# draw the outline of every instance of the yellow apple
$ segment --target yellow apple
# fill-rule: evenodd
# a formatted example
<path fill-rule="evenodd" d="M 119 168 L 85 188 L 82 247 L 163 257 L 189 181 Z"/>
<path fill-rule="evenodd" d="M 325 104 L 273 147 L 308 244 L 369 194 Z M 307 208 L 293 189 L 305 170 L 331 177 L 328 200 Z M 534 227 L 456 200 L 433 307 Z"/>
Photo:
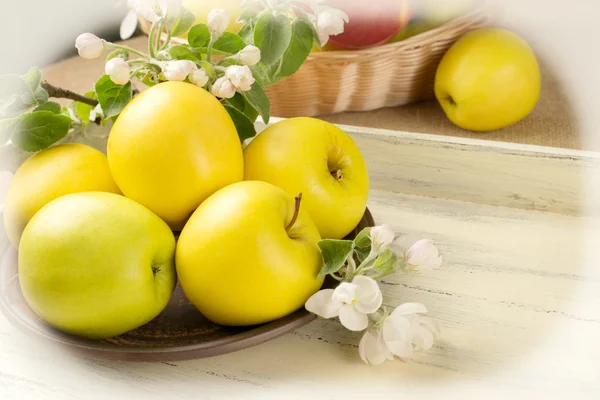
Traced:
<path fill-rule="evenodd" d="M 535 55 L 528 43 L 516 34 L 508 30 L 496 28 L 483 28 L 467 33 L 456 42 L 445 55 L 438 67 L 435 79 L 435 95 L 450 120 L 460 127 L 474 131 L 489 131 L 499 129 L 515 123 L 527 116 L 534 108 L 539 98 L 541 86 L 541 76 L 539 66 Z"/>
<path fill-rule="evenodd" d="M 358 224 L 365 212 L 369 189 L 369 179 L 366 165 L 362 155 L 351 137 L 338 127 L 328 122 L 313 118 L 300 117 L 283 120 L 269 127 L 252 140 L 244 151 L 245 171 L 245 179 L 268 182 L 281 188 L 291 195 L 303 193 L 303 203 L 323 238 L 341 239 L 350 233 Z"/>
<path fill-rule="evenodd" d="M 25 161 L 17 171 L 11 181 L 7 191 L 4 207 L 4 222 L 8 238 L 14 247 L 18 247 L 23 230 L 30 220 L 38 210 L 51 201 L 66 194 L 91 191 L 102 191 L 120 194 L 120 192 L 111 175 L 106 157 L 102 152 L 89 146 L 81 144 L 60 144 L 49 148 L 35 154 Z"/>
<path fill-rule="evenodd" d="M 174 263 L 175 239 L 167 224 L 146 208 L 120 195 L 98 192 L 68 194 L 50 202 L 35 215 L 25 229 L 19 248 L 19 280 L 25 300 L 37 315 L 51 325 L 67 333 L 93 339 L 102 339 L 119 335 L 141 326 L 156 317 L 166 306 L 174 289 L 176 280 Z"/>
<path fill-rule="evenodd" d="M 183 82 L 165 82 L 147 89 L 129 103 L 114 124 L 108 139 L 108 162 L 114 178 L 124 195 L 144 205 L 165 220 L 173 230 L 181 230 L 192 212 L 207 198 L 219 189 L 243 179 L 242 147 L 233 122 L 223 105 L 211 94 L 196 85 Z"/>
<path fill-rule="evenodd" d="M 321 237 L 300 201 L 300 208 L 295 208 L 294 198 L 275 186 L 262 182 L 247 181 L 234 184 L 218 191 L 203 203 L 193 214 L 179 237 L 176 252 L 176 265 L 179 281 L 188 299 L 210 320 L 219 324 L 233 326 L 245 326 L 265 323 L 282 317 L 302 307 L 306 300 L 321 287 L 323 280 L 317 277 L 323 262 L 318 243 Z"/>

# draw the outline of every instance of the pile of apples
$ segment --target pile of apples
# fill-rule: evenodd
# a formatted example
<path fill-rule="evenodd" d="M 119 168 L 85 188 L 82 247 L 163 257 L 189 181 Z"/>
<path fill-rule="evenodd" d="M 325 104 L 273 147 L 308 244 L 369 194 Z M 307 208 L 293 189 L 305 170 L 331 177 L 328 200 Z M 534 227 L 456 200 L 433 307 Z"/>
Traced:
<path fill-rule="evenodd" d="M 369 179 L 364 159 L 351 137 L 334 125 L 313 118 L 293 118 L 271 125 L 244 147 L 226 110 L 216 98 L 200 87 L 184 82 L 165 82 L 145 90 L 128 104 L 110 130 L 106 154 L 85 144 L 59 144 L 35 154 L 18 169 L 9 186 L 4 209 L 4 223 L 10 241 L 18 250 L 19 280 L 24 298 L 34 312 L 50 325 L 69 334 L 97 340 L 120 335 L 150 322 L 166 307 L 178 280 L 187 298 L 212 322 L 231 326 L 250 326 L 278 319 L 302 307 L 308 298 L 322 287 L 323 279 L 317 277 L 324 262 L 318 243 L 322 238 L 341 239 L 351 232 L 363 217 L 368 197 Z"/>

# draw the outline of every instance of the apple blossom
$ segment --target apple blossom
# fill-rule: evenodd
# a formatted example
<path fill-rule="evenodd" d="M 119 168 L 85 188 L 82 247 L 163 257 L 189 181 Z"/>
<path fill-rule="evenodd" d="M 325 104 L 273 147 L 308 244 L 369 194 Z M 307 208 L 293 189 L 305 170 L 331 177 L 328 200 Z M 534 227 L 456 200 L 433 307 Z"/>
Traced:
<path fill-rule="evenodd" d="M 215 82 L 212 87 L 212 94 L 220 98 L 232 98 L 236 92 L 236 88 L 228 77 L 223 76 L 223 77 L 218 78 Z"/>
<path fill-rule="evenodd" d="M 131 68 L 127 62 L 121 58 L 118 57 L 110 59 L 106 64 L 105 67 L 105 73 L 110 76 L 110 78 L 115 84 L 123 85 L 130 81 Z"/>
<path fill-rule="evenodd" d="M 349 22 L 348 16 L 343 11 L 331 8 L 332 7 L 320 7 L 320 11 L 316 14 L 316 27 L 321 45 L 325 45 L 329 39 L 330 36 L 343 33 L 344 29 L 344 24 Z"/>
<path fill-rule="evenodd" d="M 443 261 L 436 246 L 435 246 L 431 240 L 427 239 L 423 239 L 416 242 L 409 248 L 405 255 L 405 268 L 410 271 L 423 271 L 432 270 L 438 268 Z"/>
<path fill-rule="evenodd" d="M 150 22 L 154 23 L 159 21 L 160 19 L 165 18 L 173 22 L 180 16 L 183 8 L 181 4 L 181 0 L 128 0 L 128 6 L 134 10 L 139 15 Z"/>
<path fill-rule="evenodd" d="M 88 120 L 93 122 L 94 121 L 99 117 L 103 118 L 103 114 L 102 109 L 100 104 L 97 104 L 96 107 L 91 110 L 89 115 Z"/>
<path fill-rule="evenodd" d="M 391 227 L 386 224 L 385 224 L 371 228 L 370 233 L 371 242 L 373 247 L 377 250 L 388 247 L 394 241 L 395 234 Z"/>
<path fill-rule="evenodd" d="M 133 9 L 126 14 L 120 25 L 120 39 L 125 40 L 131 38 L 135 32 L 137 28 L 138 24 L 138 16 L 136 11 Z"/>
<path fill-rule="evenodd" d="M 254 85 L 255 80 L 249 67 L 245 65 L 245 66 L 232 65 L 226 69 L 225 74 L 230 80 L 237 90 L 242 91 L 247 91 L 251 90 L 252 83 Z"/>
<path fill-rule="evenodd" d="M 368 364 L 377 365 L 394 358 L 408 359 L 412 357 L 415 351 L 431 348 L 435 340 L 440 338 L 440 328 L 432 319 L 418 315 L 427 312 L 426 306 L 419 303 L 405 303 L 396 308 L 390 315 L 385 317 L 376 324 L 374 328 L 365 333 L 359 344 L 359 353 L 362 360 Z"/>
<path fill-rule="evenodd" d="M 226 10 L 222 9 L 212 9 L 208 15 L 208 26 L 211 32 L 214 36 L 219 37 L 224 33 L 229 25 L 230 21 L 230 17 Z"/>
<path fill-rule="evenodd" d="M 354 331 L 361 331 L 368 327 L 368 319 L 367 315 L 374 313 L 378 310 L 382 303 L 383 296 L 376 282 L 370 277 L 359 275 L 354 278 L 351 283 L 347 282 L 343 282 L 335 289 L 325 289 L 316 293 L 307 300 L 305 306 L 308 311 L 324 318 L 331 318 L 339 316 L 341 324 L 348 329 Z"/>
<path fill-rule="evenodd" d="M 203 87 L 208 83 L 209 78 L 205 71 L 202 69 L 194 69 L 189 75 L 189 81 L 198 86 Z"/>
<path fill-rule="evenodd" d="M 364 334 L 359 343 L 359 355 L 364 362 L 371 365 L 378 365 L 382 364 L 387 360 L 392 360 L 394 356 L 385 344 L 382 333 L 380 329 L 375 329 L 373 330 L 369 330 Z"/>
<path fill-rule="evenodd" d="M 163 68 L 163 72 L 167 80 L 172 81 L 181 81 L 185 80 L 192 71 L 197 68 L 193 62 L 189 60 L 174 60 L 166 63 Z"/>
<path fill-rule="evenodd" d="M 258 47 L 252 45 L 248 45 L 240 51 L 237 55 L 238 61 L 243 65 L 252 66 L 256 64 L 260 61 L 261 57 L 261 53 Z"/>
<path fill-rule="evenodd" d="M 75 47 L 76 47 L 80 56 L 85 59 L 95 59 L 99 57 L 102 53 L 104 49 L 104 41 L 95 35 L 91 33 L 84 33 L 79 35 L 76 39 Z"/>

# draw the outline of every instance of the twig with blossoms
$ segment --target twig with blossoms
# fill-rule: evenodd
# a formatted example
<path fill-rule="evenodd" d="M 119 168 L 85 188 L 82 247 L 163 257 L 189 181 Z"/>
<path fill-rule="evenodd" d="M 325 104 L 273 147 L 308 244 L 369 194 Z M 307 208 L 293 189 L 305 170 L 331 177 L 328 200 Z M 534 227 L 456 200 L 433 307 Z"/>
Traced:
<path fill-rule="evenodd" d="M 428 313 L 426 307 L 419 303 L 405 303 L 392 310 L 383 304 L 383 295 L 376 280 L 394 273 L 399 270 L 412 273 L 435 269 L 441 265 L 442 259 L 437 248 L 431 240 L 419 240 L 399 255 L 390 247 L 395 238 L 395 232 L 386 224 L 362 230 L 354 240 L 323 240 L 319 243 L 324 259 L 324 266 L 319 276 L 329 275 L 341 283 L 334 289 L 323 289 L 309 298 L 304 306 L 308 311 L 326 319 L 338 317 L 343 326 L 352 331 L 365 331 L 359 345 L 359 355 L 365 363 L 376 365 L 395 358 L 410 359 L 415 351 L 431 348 L 436 340 L 440 339 L 440 328 L 431 318 L 420 315 Z"/>
<path fill-rule="evenodd" d="M 75 44 L 80 56 L 86 59 L 96 59 L 108 52 L 104 73 L 88 93 L 78 94 L 53 86 L 41 78 L 41 71 L 34 67 L 24 76 L 0 76 L 0 84 L 8 89 L 0 92 L 0 150 L 35 152 L 40 151 L 65 139 L 72 139 L 74 132 L 85 136 L 88 129 L 92 131 L 91 123 L 103 125 L 112 123 L 133 97 L 135 92 L 131 81 L 135 79 L 148 87 L 169 81 L 187 82 L 203 88 L 218 98 L 231 117 L 242 143 L 256 135 L 255 122 L 260 114 L 265 124 L 270 121 L 271 103 L 263 88 L 295 73 L 306 60 L 314 45 L 320 46 L 326 42 L 331 34 L 341 33 L 347 17 L 342 12 L 323 5 L 321 0 L 259 0 L 245 1 L 240 19 L 241 29 L 236 33 L 227 30 L 230 25 L 230 17 L 226 11 L 218 8 L 209 12 L 206 24 L 194 24 L 196 16 L 182 6 L 181 0 L 127 0 L 131 10 L 123 20 L 120 31 L 123 40 L 135 33 L 139 16 L 151 23 L 146 52 L 102 39 L 91 33 L 83 33 L 77 37 Z M 49 101 L 49 97 L 64 97 L 74 101 L 67 107 L 61 107 L 58 103 Z M 187 44 L 176 44 L 170 39 L 186 35 Z"/>

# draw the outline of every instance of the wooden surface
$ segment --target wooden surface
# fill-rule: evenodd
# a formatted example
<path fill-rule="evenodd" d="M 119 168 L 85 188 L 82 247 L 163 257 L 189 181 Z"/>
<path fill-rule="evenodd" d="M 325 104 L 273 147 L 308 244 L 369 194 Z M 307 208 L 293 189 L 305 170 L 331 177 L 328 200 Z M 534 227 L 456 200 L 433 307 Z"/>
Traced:
<path fill-rule="evenodd" d="M 600 228 L 598 210 L 600 192 L 583 187 L 600 187 L 600 157 L 595 153 L 380 131 L 348 128 L 367 159 L 373 185 L 369 204 L 377 221 L 389 223 L 397 230 L 414 238 L 427 237 L 434 239 L 446 260 L 441 270 L 416 276 L 399 274 L 386 278 L 382 286 L 388 305 L 408 301 L 424 302 L 443 327 L 443 340 L 428 352 L 420 353 L 413 363 L 389 362 L 378 368 L 362 364 L 356 348 L 361 334 L 349 333 L 336 321 L 319 320 L 271 342 L 239 352 L 204 360 L 171 363 L 141 364 L 83 360 L 24 337 L 0 317 L 0 399 L 171 399 L 344 399 L 365 398 L 472 399 L 542 399 L 566 396 L 570 399 L 600 399 L 599 365 L 600 355 L 600 257 L 596 251 Z"/>
<path fill-rule="evenodd" d="M 449 121 L 436 101 L 429 101 L 402 107 L 386 108 L 369 112 L 355 113 L 344 113 L 324 116 L 320 118 L 339 124 L 450 136 L 472 138 L 576 149 L 600 150 L 600 143 L 597 148 L 593 143 L 583 144 L 577 118 L 570 99 L 561 83 L 563 78 L 555 75 L 555 65 L 542 61 L 543 84 L 541 97 L 534 111 L 521 122 L 501 130 L 487 133 L 476 133 L 464 130 L 454 125 Z M 90 61 L 75 56 L 49 67 L 44 70 L 44 77 L 53 84 L 83 93 L 92 89 L 95 82 L 104 72 L 104 59 Z M 142 51 L 146 51 L 147 38 L 142 36 L 127 41 L 127 44 Z"/>

